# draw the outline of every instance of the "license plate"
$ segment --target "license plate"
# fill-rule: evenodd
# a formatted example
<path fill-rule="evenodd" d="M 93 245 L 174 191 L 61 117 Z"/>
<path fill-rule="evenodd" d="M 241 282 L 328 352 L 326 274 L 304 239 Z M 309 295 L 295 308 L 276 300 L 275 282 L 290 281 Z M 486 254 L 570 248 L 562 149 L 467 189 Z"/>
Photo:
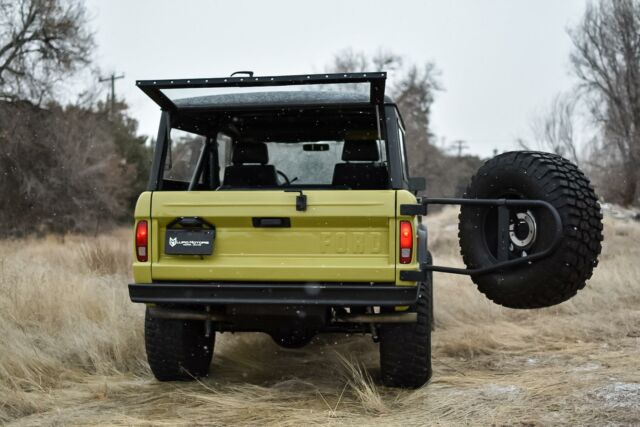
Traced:
<path fill-rule="evenodd" d="M 215 237 L 215 230 L 207 229 L 196 230 L 178 229 L 166 229 L 165 248 L 165 253 L 171 255 L 211 255 L 213 251 L 213 244 Z"/>

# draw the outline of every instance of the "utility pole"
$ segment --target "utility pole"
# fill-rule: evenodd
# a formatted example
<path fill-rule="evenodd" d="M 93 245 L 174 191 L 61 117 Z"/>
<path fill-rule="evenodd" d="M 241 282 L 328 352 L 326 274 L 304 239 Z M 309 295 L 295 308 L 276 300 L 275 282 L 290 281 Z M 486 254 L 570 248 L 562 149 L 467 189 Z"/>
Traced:
<path fill-rule="evenodd" d="M 112 118 L 114 116 L 115 108 L 115 80 L 124 78 L 124 74 L 117 76 L 113 73 L 108 77 L 99 79 L 99 82 L 109 82 L 109 80 L 111 84 L 110 101 L 110 114 Z"/>
<path fill-rule="evenodd" d="M 462 155 L 462 151 L 468 148 L 468 144 L 463 140 L 456 140 L 452 142 L 453 147 L 457 152 L 457 156 L 459 159 Z"/>

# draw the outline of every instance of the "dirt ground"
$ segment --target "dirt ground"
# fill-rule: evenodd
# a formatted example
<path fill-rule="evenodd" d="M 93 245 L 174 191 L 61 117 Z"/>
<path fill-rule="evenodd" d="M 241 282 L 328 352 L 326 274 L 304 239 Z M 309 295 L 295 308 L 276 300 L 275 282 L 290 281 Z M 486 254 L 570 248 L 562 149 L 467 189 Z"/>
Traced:
<path fill-rule="evenodd" d="M 437 274 L 435 280 L 434 376 L 431 382 L 417 391 L 391 390 L 380 385 L 377 346 L 368 337 L 323 335 L 301 350 L 284 350 L 275 345 L 268 336 L 259 334 L 218 335 L 211 377 L 199 382 L 157 384 L 146 365 L 142 334 L 143 308 L 128 302 L 130 236 L 128 229 L 95 238 L 78 236 L 1 242 L 0 249 L 0 423 L 17 425 L 279 425 L 640 425 L 640 222 L 607 217 L 602 261 L 586 288 L 568 303 L 542 310 L 520 311 L 497 307 L 478 292 L 468 278 Z M 429 217 L 431 246 L 438 264 L 458 264 L 455 209 Z"/>

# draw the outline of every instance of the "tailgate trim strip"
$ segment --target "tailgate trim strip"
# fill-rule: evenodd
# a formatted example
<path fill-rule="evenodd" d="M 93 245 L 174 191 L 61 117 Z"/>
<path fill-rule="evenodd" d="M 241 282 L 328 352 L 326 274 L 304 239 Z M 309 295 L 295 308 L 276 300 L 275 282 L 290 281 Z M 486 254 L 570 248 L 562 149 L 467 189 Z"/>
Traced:
<path fill-rule="evenodd" d="M 129 284 L 129 291 L 132 302 L 141 303 L 202 305 L 233 304 L 284 304 L 307 305 L 356 306 L 391 306 L 412 305 L 417 299 L 417 286 L 396 286 L 392 284 L 348 283 L 290 283 L 286 284 L 217 282 L 211 283 L 182 283 Z"/>

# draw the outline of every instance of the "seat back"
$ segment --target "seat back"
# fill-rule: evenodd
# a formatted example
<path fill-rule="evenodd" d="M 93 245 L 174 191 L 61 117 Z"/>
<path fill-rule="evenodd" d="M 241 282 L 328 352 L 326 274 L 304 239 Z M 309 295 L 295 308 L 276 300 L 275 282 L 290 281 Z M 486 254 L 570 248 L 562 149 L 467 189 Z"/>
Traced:
<path fill-rule="evenodd" d="M 232 156 L 232 165 L 225 168 L 224 179 L 224 186 L 241 187 L 258 187 L 277 186 L 277 174 L 274 165 L 268 165 L 268 151 L 265 143 L 238 143 L 234 148 Z"/>
<path fill-rule="evenodd" d="M 354 189 L 383 189 L 389 187 L 389 175 L 386 165 L 377 163 L 380 159 L 378 144 L 376 140 L 364 140 L 360 141 L 352 140 L 346 140 L 343 147 L 342 159 L 345 163 L 336 164 L 334 171 L 332 182 L 334 186 L 344 186 Z"/>

